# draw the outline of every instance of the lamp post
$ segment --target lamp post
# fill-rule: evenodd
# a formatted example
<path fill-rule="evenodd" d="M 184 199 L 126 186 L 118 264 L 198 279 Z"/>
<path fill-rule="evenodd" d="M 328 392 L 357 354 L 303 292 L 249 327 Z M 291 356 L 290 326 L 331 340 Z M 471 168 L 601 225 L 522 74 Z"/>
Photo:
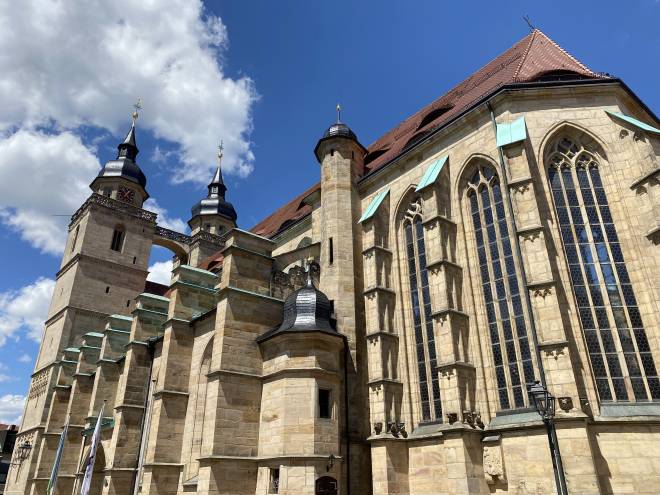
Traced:
<path fill-rule="evenodd" d="M 542 418 L 547 430 L 548 439 L 557 490 L 557 495 L 568 495 L 567 487 L 554 423 L 555 407 L 555 397 L 551 395 L 547 388 L 538 381 L 528 387 L 529 394 L 532 399 L 536 410 Z"/>

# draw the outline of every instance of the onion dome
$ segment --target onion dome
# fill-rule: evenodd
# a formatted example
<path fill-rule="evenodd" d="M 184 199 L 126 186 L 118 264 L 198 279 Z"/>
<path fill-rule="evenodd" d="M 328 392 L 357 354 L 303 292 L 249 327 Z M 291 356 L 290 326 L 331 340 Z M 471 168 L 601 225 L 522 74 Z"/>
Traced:
<path fill-rule="evenodd" d="M 222 149 L 222 144 L 219 148 L 218 159 L 218 164 L 213 179 L 208 185 L 208 193 L 207 197 L 201 200 L 191 208 L 192 217 L 199 215 L 220 215 L 230 220 L 235 223 L 237 219 L 237 214 L 232 204 L 225 199 L 225 195 L 227 188 L 224 183 L 221 169 Z"/>
<path fill-rule="evenodd" d="M 366 154 L 366 150 L 360 143 L 355 133 L 344 123 L 340 119 L 341 106 L 337 105 L 337 121 L 331 125 L 323 134 L 321 138 L 315 146 L 314 152 L 318 160 L 321 161 L 321 157 L 319 155 L 319 150 L 322 143 L 330 139 L 343 138 L 354 141 Z"/>
<path fill-rule="evenodd" d="M 286 298 L 283 308 L 283 320 L 279 327 L 270 330 L 256 339 L 261 342 L 281 333 L 302 332 L 308 332 L 317 331 L 339 335 L 331 322 L 331 304 L 326 295 L 315 287 L 311 275 L 311 269 L 319 266 L 315 263 L 308 268 L 307 282 L 305 286 L 293 292 Z"/>
<path fill-rule="evenodd" d="M 121 177 L 139 185 L 144 189 L 146 188 L 146 177 L 135 161 L 139 150 L 136 144 L 136 134 L 135 123 L 138 116 L 138 111 L 141 107 L 140 101 L 134 105 L 135 109 L 132 115 L 132 124 L 130 129 L 123 142 L 118 145 L 118 154 L 116 159 L 107 162 L 98 174 L 98 178 L 105 177 L 115 178 L 116 177 Z"/>

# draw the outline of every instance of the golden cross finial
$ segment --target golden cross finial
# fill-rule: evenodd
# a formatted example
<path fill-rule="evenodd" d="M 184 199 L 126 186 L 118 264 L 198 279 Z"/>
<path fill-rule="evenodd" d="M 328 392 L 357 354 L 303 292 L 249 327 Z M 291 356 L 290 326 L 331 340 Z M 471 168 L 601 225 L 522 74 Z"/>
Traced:
<path fill-rule="evenodd" d="M 142 100 L 139 96 L 136 102 L 133 106 L 134 110 L 131 116 L 134 124 L 137 119 L 139 114 L 139 110 L 143 109 L 142 108 Z"/>
<path fill-rule="evenodd" d="M 338 102 L 336 106 L 337 116 L 337 123 L 340 123 L 341 111 L 341 106 Z"/>

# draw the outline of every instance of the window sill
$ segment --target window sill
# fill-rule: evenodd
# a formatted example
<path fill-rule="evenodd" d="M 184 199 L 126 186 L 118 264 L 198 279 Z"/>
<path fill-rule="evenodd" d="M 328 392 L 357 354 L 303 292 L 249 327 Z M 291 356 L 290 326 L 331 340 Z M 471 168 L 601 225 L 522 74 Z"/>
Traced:
<path fill-rule="evenodd" d="M 637 417 L 660 417 L 660 402 L 650 402 L 648 403 L 635 403 L 601 404 L 600 411 L 600 418 L 614 418 L 618 417 L 622 418 Z"/>

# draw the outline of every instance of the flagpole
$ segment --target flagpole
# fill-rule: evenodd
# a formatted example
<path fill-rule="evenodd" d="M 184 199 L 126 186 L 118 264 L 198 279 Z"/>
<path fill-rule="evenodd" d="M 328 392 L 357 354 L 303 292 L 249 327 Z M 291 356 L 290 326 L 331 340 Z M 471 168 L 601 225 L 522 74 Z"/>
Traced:
<path fill-rule="evenodd" d="M 59 469 L 66 439 L 68 433 L 68 429 L 70 421 L 70 412 L 63 427 L 63 431 L 61 433 L 50 478 L 46 491 L 46 495 L 50 495 L 55 489 L 58 478 Z"/>
<path fill-rule="evenodd" d="M 84 475 L 81 486 L 80 495 L 89 495 L 90 491 L 91 483 L 98 445 L 100 441 L 100 435 L 104 409 L 107 401 L 104 400 L 98 416 L 90 446 L 89 454 L 86 463 Z"/>

